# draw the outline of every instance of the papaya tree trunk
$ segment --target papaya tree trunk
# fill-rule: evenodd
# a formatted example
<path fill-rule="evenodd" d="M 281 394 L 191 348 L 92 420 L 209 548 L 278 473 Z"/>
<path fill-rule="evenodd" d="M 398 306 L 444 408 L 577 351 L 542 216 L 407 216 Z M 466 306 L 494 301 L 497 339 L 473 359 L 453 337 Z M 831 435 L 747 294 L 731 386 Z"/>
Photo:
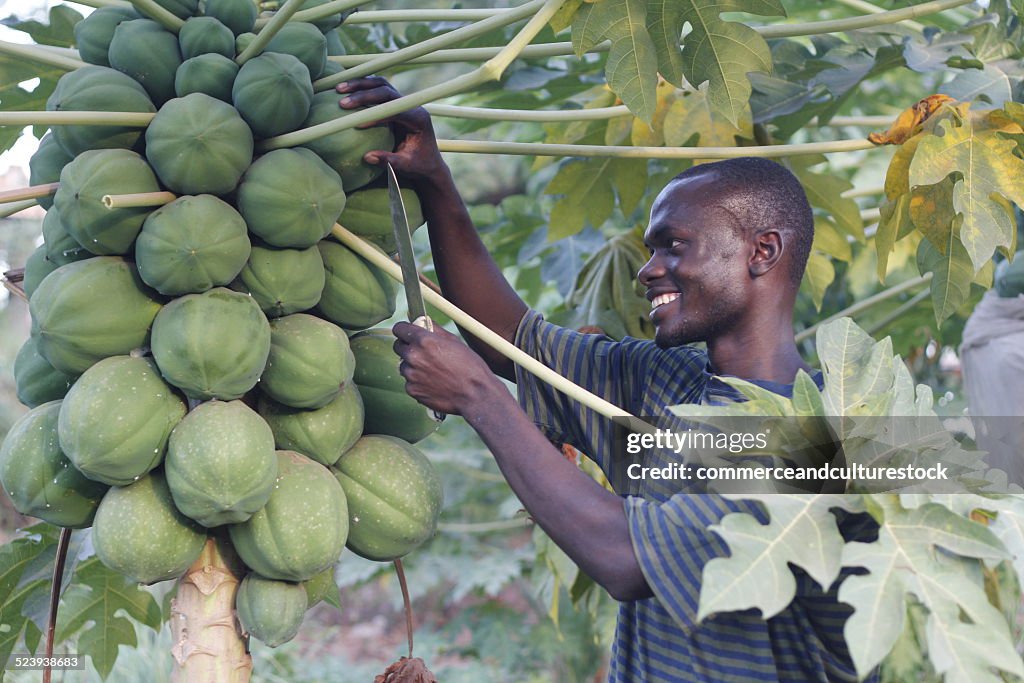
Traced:
<path fill-rule="evenodd" d="M 201 555 L 178 582 L 176 597 L 171 601 L 171 624 L 174 643 L 172 650 L 175 666 L 172 680 L 176 683 L 248 683 L 252 672 L 252 660 L 235 611 L 235 598 L 241 579 L 233 549 L 227 539 L 209 538 Z"/>

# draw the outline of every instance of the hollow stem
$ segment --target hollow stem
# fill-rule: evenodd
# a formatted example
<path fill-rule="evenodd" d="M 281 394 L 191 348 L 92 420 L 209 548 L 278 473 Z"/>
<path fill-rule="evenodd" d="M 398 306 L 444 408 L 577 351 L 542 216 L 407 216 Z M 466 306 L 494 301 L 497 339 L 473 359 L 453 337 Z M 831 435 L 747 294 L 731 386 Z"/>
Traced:
<path fill-rule="evenodd" d="M 12 202 L 18 202 L 23 200 L 36 199 L 54 194 L 59 186 L 59 183 L 50 183 L 0 192 L 0 204 Z"/>
<path fill-rule="evenodd" d="M 184 24 L 184 20 L 178 17 L 163 7 L 153 0 L 131 0 L 131 4 L 141 13 L 149 17 L 160 24 L 168 30 L 176 34 Z"/>
<path fill-rule="evenodd" d="M 298 21 L 311 22 L 328 17 L 335 14 L 367 4 L 373 0 L 334 0 L 321 5 L 297 12 L 291 17 L 290 21 Z M 272 17 L 262 17 L 257 19 L 255 26 L 255 30 L 258 34 L 272 19 Z"/>
<path fill-rule="evenodd" d="M 102 202 L 105 207 L 109 209 L 162 206 L 167 204 L 178 198 L 176 194 L 169 192 L 162 191 L 154 192 L 113 195 L 103 195 Z"/>
<path fill-rule="evenodd" d="M 932 273 L 927 273 L 917 278 L 911 279 L 882 291 L 855 303 L 833 315 L 801 331 L 795 335 L 795 341 L 799 343 L 813 336 L 820 327 L 843 317 L 852 317 L 880 303 L 899 295 L 904 292 L 918 287 L 929 282 L 932 278 Z"/>
<path fill-rule="evenodd" d="M 59 125 L 113 125 L 131 127 L 147 127 L 154 117 L 155 113 L 139 112 L 72 111 L 0 111 L 0 126 L 17 126 L 40 125 L 50 126 Z"/>
<path fill-rule="evenodd" d="M 0 218 L 6 218 L 39 204 L 34 198 L 20 201 L 11 203 L 5 206 L 0 207 Z"/>
<path fill-rule="evenodd" d="M 260 54 L 265 47 L 281 28 L 286 25 L 292 16 L 296 14 L 305 0 L 287 0 L 282 7 L 278 10 L 247 47 L 234 59 L 240 66 L 244 64 L 250 59 Z"/>
<path fill-rule="evenodd" d="M 53 52 L 34 45 L 18 44 L 0 40 L 0 52 L 5 54 L 68 71 L 74 70 L 88 65 L 83 61 Z"/>
<path fill-rule="evenodd" d="M 740 147 L 658 147 L 528 143 L 459 140 L 438 139 L 439 149 L 443 152 L 540 156 L 606 157 L 625 158 L 672 159 L 722 159 L 752 156 L 771 158 L 811 154 L 823 154 L 874 149 L 875 145 L 865 140 L 846 140 L 826 142 Z"/>

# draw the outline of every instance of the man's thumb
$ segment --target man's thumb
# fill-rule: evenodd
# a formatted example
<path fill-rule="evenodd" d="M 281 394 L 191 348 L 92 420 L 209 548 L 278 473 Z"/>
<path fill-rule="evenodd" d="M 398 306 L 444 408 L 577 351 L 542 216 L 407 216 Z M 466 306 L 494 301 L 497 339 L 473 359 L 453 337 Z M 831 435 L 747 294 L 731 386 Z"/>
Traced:
<path fill-rule="evenodd" d="M 366 162 L 373 165 L 379 165 L 388 162 L 394 165 L 398 155 L 380 150 L 378 150 L 367 152 L 363 157 Z"/>

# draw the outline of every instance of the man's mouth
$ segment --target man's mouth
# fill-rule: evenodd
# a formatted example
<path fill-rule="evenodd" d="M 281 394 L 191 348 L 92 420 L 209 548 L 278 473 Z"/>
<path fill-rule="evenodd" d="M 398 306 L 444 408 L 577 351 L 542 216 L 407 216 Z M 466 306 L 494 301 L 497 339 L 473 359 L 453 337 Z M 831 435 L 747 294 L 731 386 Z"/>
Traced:
<path fill-rule="evenodd" d="M 680 293 L 676 292 L 671 293 L 661 294 L 653 298 L 651 302 L 652 310 L 656 309 L 662 305 L 670 303 L 680 297 Z"/>

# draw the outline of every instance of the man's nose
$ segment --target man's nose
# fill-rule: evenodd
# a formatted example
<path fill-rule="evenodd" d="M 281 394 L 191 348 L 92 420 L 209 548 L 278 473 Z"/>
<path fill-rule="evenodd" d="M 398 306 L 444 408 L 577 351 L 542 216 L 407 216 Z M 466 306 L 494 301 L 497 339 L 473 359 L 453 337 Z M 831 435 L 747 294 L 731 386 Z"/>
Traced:
<path fill-rule="evenodd" d="M 656 254 L 652 254 L 648 261 L 639 269 L 637 276 L 639 282 L 646 287 L 649 287 L 652 281 L 664 275 L 665 270 Z"/>

